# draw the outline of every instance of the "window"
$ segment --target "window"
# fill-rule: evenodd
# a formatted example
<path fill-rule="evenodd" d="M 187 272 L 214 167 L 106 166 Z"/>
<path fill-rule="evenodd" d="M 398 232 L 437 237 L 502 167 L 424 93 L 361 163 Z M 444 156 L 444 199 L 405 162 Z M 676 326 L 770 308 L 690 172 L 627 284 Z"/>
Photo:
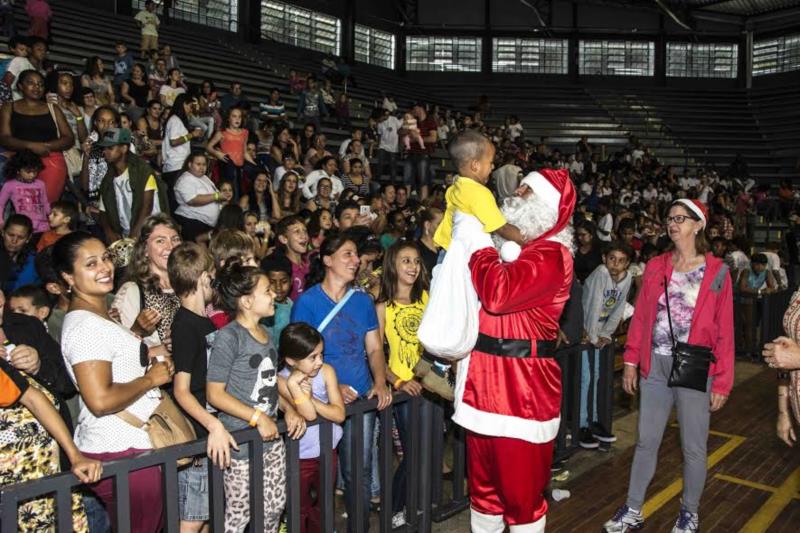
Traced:
<path fill-rule="evenodd" d="M 492 72 L 518 73 L 563 74 L 568 74 L 568 41 L 564 39 L 535 39 L 513 38 L 493 38 Z"/>
<path fill-rule="evenodd" d="M 369 27 L 356 24 L 354 37 L 355 41 L 355 48 L 354 52 L 356 61 L 379 66 L 391 69 L 395 69 L 395 37 L 393 34 L 374 29 Z"/>
<path fill-rule="evenodd" d="M 416 37 L 408 36 L 406 40 L 406 66 L 409 71 L 471 72 L 481 72 L 481 39 L 469 37 L 434 37 L 430 36 Z"/>
<path fill-rule="evenodd" d="M 755 42 L 753 48 L 753 75 L 759 75 L 772 74 L 800 70 L 800 34 L 795 34 Z"/>
<path fill-rule="evenodd" d="M 321 13 L 301 8 L 280 1 L 262 1 L 261 30 L 262 36 L 272 40 L 300 47 L 338 55 L 340 54 L 341 32 L 341 21 L 337 18 Z"/>
<path fill-rule="evenodd" d="M 712 43 L 708 44 L 696 43 L 684 43 L 668 42 L 667 47 L 667 55 L 666 76 L 671 77 L 717 78 L 737 78 L 738 45 L 730 43 Z"/>
<path fill-rule="evenodd" d="M 172 19 L 180 20 L 233 32 L 238 31 L 238 0 L 174 0 L 169 14 Z M 132 7 L 136 10 L 144 10 L 145 0 L 133 0 Z M 157 13 L 161 15 L 161 9 L 159 5 Z"/>
<path fill-rule="evenodd" d="M 652 76 L 654 72 L 654 53 L 655 47 L 653 42 L 635 41 L 581 40 L 579 44 L 579 75 L 625 76 Z"/>

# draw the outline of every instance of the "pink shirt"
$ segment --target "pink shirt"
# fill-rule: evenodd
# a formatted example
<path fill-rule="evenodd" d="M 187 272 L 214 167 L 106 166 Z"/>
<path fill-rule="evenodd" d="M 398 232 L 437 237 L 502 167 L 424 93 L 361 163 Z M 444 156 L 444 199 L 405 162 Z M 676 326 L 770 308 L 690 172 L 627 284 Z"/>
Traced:
<path fill-rule="evenodd" d="M 50 207 L 47 197 L 45 183 L 41 180 L 37 179 L 29 183 L 16 180 L 5 181 L 0 192 L 0 206 L 4 212 L 8 200 L 12 202 L 16 213 L 23 214 L 32 220 L 34 234 L 50 230 L 48 219 Z"/>

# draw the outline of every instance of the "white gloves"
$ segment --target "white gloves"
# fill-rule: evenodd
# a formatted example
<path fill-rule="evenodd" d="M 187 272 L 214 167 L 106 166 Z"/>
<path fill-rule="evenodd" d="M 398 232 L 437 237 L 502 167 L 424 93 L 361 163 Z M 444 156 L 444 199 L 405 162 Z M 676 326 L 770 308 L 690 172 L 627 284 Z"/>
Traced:
<path fill-rule="evenodd" d="M 459 211 L 455 211 L 453 221 L 452 241 L 459 241 L 464 247 L 468 256 L 470 256 L 476 251 L 488 247 L 493 247 L 494 245 L 490 234 L 484 232 L 482 223 L 474 216 L 465 214 Z"/>

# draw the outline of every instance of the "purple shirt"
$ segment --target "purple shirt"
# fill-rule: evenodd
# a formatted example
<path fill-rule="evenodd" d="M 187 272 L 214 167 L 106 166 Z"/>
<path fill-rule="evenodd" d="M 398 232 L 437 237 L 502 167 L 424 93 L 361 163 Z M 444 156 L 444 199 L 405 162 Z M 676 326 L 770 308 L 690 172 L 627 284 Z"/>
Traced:
<path fill-rule="evenodd" d="M 0 206 L 4 210 L 8 200 L 12 202 L 16 213 L 23 214 L 32 220 L 34 234 L 50 230 L 48 219 L 50 211 L 50 205 L 48 201 L 44 182 L 38 179 L 28 183 L 14 179 L 4 183 L 0 192 Z"/>
<path fill-rule="evenodd" d="M 320 457 L 321 453 L 320 446 L 319 425 L 309 426 L 306 432 L 301 438 L 299 445 L 299 459 L 312 459 Z M 329 399 L 322 370 L 320 370 L 316 376 L 312 379 L 312 396 L 318 400 L 325 403 L 329 403 Z M 336 448 L 343 434 L 343 428 L 338 424 L 333 424 L 332 441 L 332 449 Z M 289 367 L 284 367 L 278 374 L 286 379 L 290 375 L 290 371 Z"/>
<path fill-rule="evenodd" d="M 292 266 L 292 288 L 289 296 L 292 301 L 296 301 L 297 297 L 304 292 L 305 282 L 305 278 L 310 269 L 310 262 L 306 256 L 303 256 L 301 264 L 296 264 L 290 261 Z"/>

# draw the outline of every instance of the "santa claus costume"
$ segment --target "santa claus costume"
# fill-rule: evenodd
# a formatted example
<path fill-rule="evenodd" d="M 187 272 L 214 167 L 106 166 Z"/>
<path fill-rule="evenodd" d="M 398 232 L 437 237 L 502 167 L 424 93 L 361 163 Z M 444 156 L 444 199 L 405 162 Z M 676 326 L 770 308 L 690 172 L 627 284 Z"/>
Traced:
<path fill-rule="evenodd" d="M 512 533 L 544 532 L 547 507 L 544 491 L 549 481 L 554 441 L 560 424 L 561 370 L 553 356 L 560 315 L 569 297 L 573 274 L 571 219 L 575 203 L 575 191 L 567 170 L 544 170 L 527 175 L 521 182 L 533 191 L 529 197 L 508 199 L 503 209 L 508 221 L 518 226 L 527 239 L 514 262 L 504 263 L 493 246 L 484 247 L 471 254 L 470 267 L 473 284 L 481 303 L 478 341 L 472 352 L 458 364 L 454 421 L 467 429 L 467 456 L 471 505 L 471 525 L 473 533 L 502 533 L 507 523 Z"/>

